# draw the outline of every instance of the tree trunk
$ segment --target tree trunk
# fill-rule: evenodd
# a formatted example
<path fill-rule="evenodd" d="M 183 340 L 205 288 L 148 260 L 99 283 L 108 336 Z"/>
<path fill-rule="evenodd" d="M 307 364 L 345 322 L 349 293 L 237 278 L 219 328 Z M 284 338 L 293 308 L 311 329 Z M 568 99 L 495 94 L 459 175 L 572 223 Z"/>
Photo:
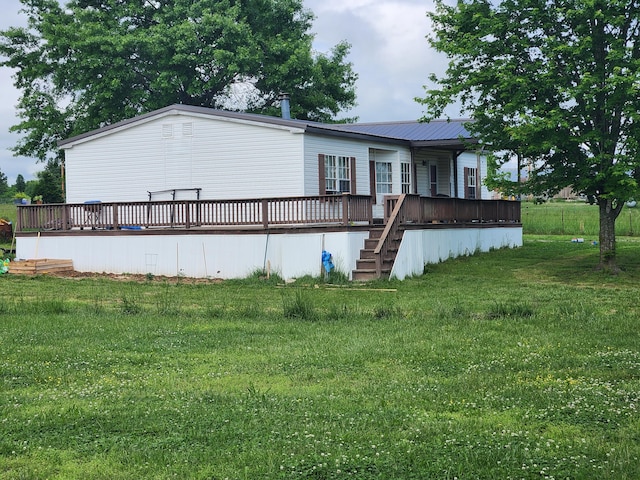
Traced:
<path fill-rule="evenodd" d="M 622 209 L 624 202 L 616 202 L 615 207 L 612 199 L 598 199 L 599 211 L 599 229 L 600 259 L 599 268 L 612 273 L 618 273 L 619 269 L 616 262 L 615 222 Z"/>

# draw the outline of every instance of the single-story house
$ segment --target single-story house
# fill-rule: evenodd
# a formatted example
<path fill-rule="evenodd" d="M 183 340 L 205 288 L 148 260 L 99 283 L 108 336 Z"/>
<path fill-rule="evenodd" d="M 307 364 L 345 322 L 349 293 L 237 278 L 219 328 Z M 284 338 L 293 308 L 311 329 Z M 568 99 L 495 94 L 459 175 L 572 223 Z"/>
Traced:
<path fill-rule="evenodd" d="M 59 145 L 65 156 L 66 208 L 44 216 L 45 224 L 28 223 L 26 212 L 19 229 L 18 254 L 30 258 L 29 251 L 38 250 L 38 256 L 73 257 L 75 268 L 80 270 L 232 277 L 244 276 L 266 265 L 286 278 L 320 272 L 320 251 L 330 251 L 341 269 L 351 277 L 372 224 L 386 224 L 400 195 L 424 199 L 486 201 L 492 197 L 482 181 L 486 174 L 486 161 L 465 126 L 468 120 L 342 124 L 329 124 L 183 105 L 173 105 L 61 141 Z M 509 214 L 509 234 L 493 213 L 499 234 L 492 240 L 480 239 L 478 232 L 457 241 L 444 239 L 436 255 L 425 253 L 399 262 L 403 271 L 390 267 L 387 273 L 401 277 L 421 272 L 426 262 L 475 251 L 522 244 L 519 218 Z M 265 199 L 278 204 L 279 212 L 257 222 L 262 231 L 229 231 L 230 226 L 256 227 L 248 220 L 252 209 L 267 211 Z M 255 202 L 235 208 L 232 221 L 213 220 L 213 202 L 242 202 Z M 340 218 L 340 235 L 334 226 L 314 215 L 330 204 Z M 304 201 L 304 215 L 291 222 L 291 205 L 282 208 L 283 198 L 290 202 Z M 367 202 L 368 215 L 350 216 L 356 198 Z M 461 217 L 437 221 L 434 217 L 426 220 L 435 223 L 462 223 Z M 153 220 L 169 208 L 171 220 L 159 222 Z M 103 260 L 96 260 L 90 250 L 99 244 Z M 132 212 L 131 205 L 146 209 L 146 218 Z M 184 206 L 186 214 L 176 214 L 177 202 Z M 283 229 L 300 221 L 306 228 Z M 463 221 L 483 223 L 483 218 L 469 218 Z M 202 267 L 216 256 L 216 266 Z M 90 217 L 92 228 L 83 228 Z M 126 258 L 116 259 L 116 251 L 121 253 Z"/>
<path fill-rule="evenodd" d="M 197 197 L 211 199 L 231 199 L 320 195 L 335 193 L 347 193 L 375 196 L 374 217 L 382 217 L 383 196 L 387 194 L 413 193 L 425 196 L 439 196 L 478 199 L 487 199 L 491 196 L 480 180 L 486 176 L 486 160 L 473 149 L 473 139 L 464 127 L 465 121 L 406 122 L 336 125 L 233 112 L 183 105 L 174 105 L 62 141 L 58 144 L 65 152 L 66 202 L 75 203 L 91 200 L 110 201 L 147 201 L 150 191 L 153 199 L 174 198 L 193 199 Z"/>

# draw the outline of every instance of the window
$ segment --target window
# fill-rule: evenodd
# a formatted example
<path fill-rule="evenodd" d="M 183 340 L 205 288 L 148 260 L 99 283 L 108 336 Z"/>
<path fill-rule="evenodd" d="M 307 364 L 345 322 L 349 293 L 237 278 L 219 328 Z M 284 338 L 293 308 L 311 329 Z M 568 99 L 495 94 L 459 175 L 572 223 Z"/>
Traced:
<path fill-rule="evenodd" d="M 436 197 L 438 193 L 438 185 L 437 164 L 431 163 L 429 167 L 430 197 Z"/>
<path fill-rule="evenodd" d="M 465 183 L 465 198 L 470 199 L 477 199 L 477 168 L 464 167 Z"/>
<path fill-rule="evenodd" d="M 376 194 L 388 194 L 392 193 L 392 164 L 389 162 L 376 162 Z"/>
<path fill-rule="evenodd" d="M 325 190 L 326 194 L 347 193 L 351 193 L 351 157 L 330 155 L 324 155 Z"/>
<path fill-rule="evenodd" d="M 410 193 L 411 179 L 411 168 L 410 163 L 400 163 L 401 171 L 401 185 L 402 193 Z"/>

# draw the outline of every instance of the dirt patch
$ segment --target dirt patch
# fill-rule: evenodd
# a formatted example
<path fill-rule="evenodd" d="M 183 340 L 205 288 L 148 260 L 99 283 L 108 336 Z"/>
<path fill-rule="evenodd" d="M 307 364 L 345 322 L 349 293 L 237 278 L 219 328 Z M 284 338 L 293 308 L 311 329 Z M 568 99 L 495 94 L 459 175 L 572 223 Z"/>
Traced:
<path fill-rule="evenodd" d="M 142 274 L 123 274 L 103 273 L 81 272 L 73 271 L 56 272 L 48 273 L 47 275 L 59 278 L 80 279 L 107 279 L 116 281 L 146 283 L 174 283 L 197 284 L 215 284 L 223 282 L 223 279 L 215 278 L 201 278 L 158 276 L 150 276 Z"/>

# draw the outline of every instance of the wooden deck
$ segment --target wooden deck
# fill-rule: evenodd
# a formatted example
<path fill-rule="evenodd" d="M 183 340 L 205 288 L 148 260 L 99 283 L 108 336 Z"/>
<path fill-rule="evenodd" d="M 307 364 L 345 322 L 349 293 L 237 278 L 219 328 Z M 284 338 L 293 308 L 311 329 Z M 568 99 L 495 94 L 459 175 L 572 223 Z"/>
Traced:
<path fill-rule="evenodd" d="M 19 205 L 17 214 L 16 233 L 85 230 L 135 231 L 150 229 L 166 230 L 216 229 L 221 227 L 240 229 L 268 229 L 280 226 L 299 227 L 322 226 L 370 226 L 374 224 L 371 196 L 345 194 L 320 196 L 229 200 L 182 200 L 127 202 L 90 202 L 73 204 Z M 404 194 L 385 197 L 385 225 L 390 221 L 396 226 L 409 224 L 520 223 L 520 202 L 497 200 L 469 200 L 453 198 L 432 198 Z"/>
<path fill-rule="evenodd" d="M 521 245 L 520 203 L 516 201 L 429 198 L 406 194 L 385 197 L 385 218 L 373 219 L 371 196 L 346 195 L 238 200 L 211 200 L 119 202 L 100 202 L 19 206 L 16 225 L 17 253 L 23 259 L 54 258 L 71 259 L 77 271 L 118 273 L 125 272 L 201 277 L 240 278 L 268 264 L 286 279 L 318 273 L 320 254 L 326 249 L 338 262 L 342 270 L 355 280 L 389 277 L 392 273 L 400 278 L 423 271 L 424 264 L 476 251 Z"/>

